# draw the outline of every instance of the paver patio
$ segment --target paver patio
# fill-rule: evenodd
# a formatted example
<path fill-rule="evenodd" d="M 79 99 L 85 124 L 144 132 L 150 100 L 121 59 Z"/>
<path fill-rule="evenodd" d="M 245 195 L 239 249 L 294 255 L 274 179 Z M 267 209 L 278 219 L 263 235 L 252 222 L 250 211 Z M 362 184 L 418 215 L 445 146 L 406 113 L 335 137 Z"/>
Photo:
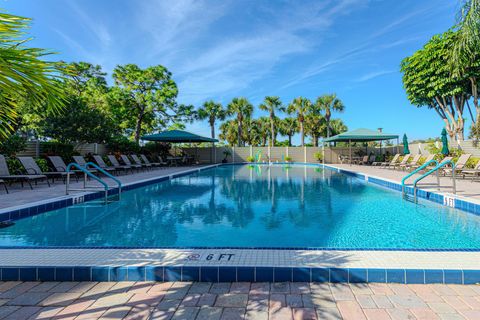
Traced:
<path fill-rule="evenodd" d="M 446 285 L 354 284 L 303 283 L 206 283 L 174 282 L 159 283 L 147 282 L 87 282 L 54 283 L 46 282 L 0 282 L 0 319 L 201 319 L 370 319 L 480 319 L 480 285 Z"/>

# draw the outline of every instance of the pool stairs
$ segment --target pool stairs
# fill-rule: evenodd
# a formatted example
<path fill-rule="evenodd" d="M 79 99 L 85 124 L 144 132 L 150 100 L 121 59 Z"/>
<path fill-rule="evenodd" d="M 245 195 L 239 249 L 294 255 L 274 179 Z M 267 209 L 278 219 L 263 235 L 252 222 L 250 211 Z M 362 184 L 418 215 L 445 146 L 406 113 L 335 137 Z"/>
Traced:
<path fill-rule="evenodd" d="M 110 192 L 116 188 L 118 188 L 117 199 L 118 202 L 121 199 L 122 183 L 115 177 L 97 165 L 91 162 L 87 162 L 84 167 L 76 163 L 71 163 L 67 166 L 66 170 L 67 174 L 66 185 L 66 195 L 69 195 L 70 191 L 78 191 L 99 190 L 103 190 L 104 194 L 103 201 L 104 204 L 109 204 L 109 196 L 114 192 Z M 83 188 L 76 189 L 70 188 L 70 177 L 72 173 L 75 174 L 79 171 L 84 172 Z M 104 179 L 93 173 L 98 171 L 115 182 L 117 186 L 110 186 Z M 87 186 L 88 178 L 90 178 L 96 181 L 102 185 L 102 187 L 98 186 Z M 93 168 L 95 170 L 89 170 L 89 168 Z"/>

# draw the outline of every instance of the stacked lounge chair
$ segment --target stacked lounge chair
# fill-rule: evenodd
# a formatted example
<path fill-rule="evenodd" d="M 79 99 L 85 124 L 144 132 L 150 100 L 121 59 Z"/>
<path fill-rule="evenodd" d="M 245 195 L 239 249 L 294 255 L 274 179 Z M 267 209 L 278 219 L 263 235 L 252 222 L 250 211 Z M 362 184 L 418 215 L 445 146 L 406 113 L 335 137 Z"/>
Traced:
<path fill-rule="evenodd" d="M 55 169 L 56 172 L 66 172 L 67 166 L 64 161 L 60 156 L 48 156 L 48 158 Z M 79 170 L 72 170 L 71 172 L 75 173 L 75 177 L 77 180 L 78 182 L 78 175 L 82 174 L 83 173 Z"/>
<path fill-rule="evenodd" d="M 6 185 L 5 181 L 0 179 L 0 184 L 2 184 L 7 194 L 9 193 L 8 189 Z"/>
<path fill-rule="evenodd" d="M 417 163 L 415 164 L 410 164 L 410 166 L 406 169 L 412 170 L 412 171 L 418 168 L 422 165 L 431 161 L 434 160 L 435 155 L 433 154 L 429 154 L 426 158 L 423 164 L 419 164 L 417 160 Z"/>
<path fill-rule="evenodd" d="M 24 182 L 28 183 L 31 189 L 33 189 L 31 182 L 34 181 L 35 183 L 40 180 L 46 180 L 46 181 L 49 187 L 50 185 L 47 176 L 42 174 L 23 174 L 11 175 L 9 171 L 5 157 L 2 155 L 0 155 L 0 179 L 4 180 L 5 181 L 19 181 L 23 187 Z"/>

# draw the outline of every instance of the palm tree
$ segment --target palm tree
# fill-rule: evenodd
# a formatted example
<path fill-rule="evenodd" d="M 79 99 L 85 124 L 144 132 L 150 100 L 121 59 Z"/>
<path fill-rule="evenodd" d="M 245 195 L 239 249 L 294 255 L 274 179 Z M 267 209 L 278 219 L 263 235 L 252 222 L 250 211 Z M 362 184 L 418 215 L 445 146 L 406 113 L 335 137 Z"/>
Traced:
<path fill-rule="evenodd" d="M 318 97 L 315 104 L 317 105 L 319 109 L 325 111 L 325 118 L 327 129 L 327 138 L 329 138 L 331 134 L 330 122 L 331 116 L 333 111 L 342 112 L 345 107 L 342 101 L 337 98 L 336 94 L 329 94 Z"/>
<path fill-rule="evenodd" d="M 291 117 L 287 117 L 280 121 L 280 125 L 279 129 L 281 134 L 285 136 L 288 136 L 288 145 L 292 147 L 292 138 L 294 134 L 298 132 L 298 122 L 296 118 Z"/>
<path fill-rule="evenodd" d="M 216 120 L 224 120 L 226 116 L 226 112 L 221 104 L 211 100 L 204 103 L 202 107 L 198 109 L 197 114 L 197 118 L 201 120 L 208 119 L 209 123 L 211 127 L 211 138 L 215 140 L 215 126 Z"/>
<path fill-rule="evenodd" d="M 237 144 L 238 138 L 238 127 L 236 120 L 228 120 L 230 121 L 223 122 L 220 126 L 220 131 L 219 138 L 222 140 L 227 141 L 227 143 L 231 146 L 235 145 L 236 142 Z"/>
<path fill-rule="evenodd" d="M 304 144 L 304 136 L 305 138 L 304 125 L 305 115 L 307 114 L 309 109 L 312 104 L 310 100 L 306 98 L 302 97 L 297 97 L 289 104 L 287 108 L 287 112 L 290 114 L 295 113 L 297 114 L 297 119 L 299 124 L 301 137 L 301 145 L 303 148 Z"/>
<path fill-rule="evenodd" d="M 237 119 L 238 129 L 238 141 L 237 143 L 239 147 L 244 146 L 242 132 L 242 128 L 244 119 L 250 117 L 253 111 L 253 106 L 247 99 L 243 97 L 238 97 L 240 98 L 235 98 L 228 104 L 227 109 L 227 115 L 236 115 Z"/>
<path fill-rule="evenodd" d="M 313 146 L 316 147 L 318 146 L 318 140 L 319 138 L 325 130 L 326 126 L 326 121 L 325 117 L 321 114 L 322 108 L 317 104 L 311 105 L 305 118 L 305 129 L 306 133 L 312 137 Z"/>
<path fill-rule="evenodd" d="M 341 133 L 345 132 L 349 129 L 348 128 L 343 122 L 341 119 L 332 119 L 330 122 L 330 126 L 332 135 L 337 135 Z"/>
<path fill-rule="evenodd" d="M 43 59 L 50 52 L 37 48 L 27 48 L 23 45 L 31 39 L 23 39 L 24 31 L 29 25 L 30 19 L 0 12 L 0 93 L 0 138 L 6 138 L 12 132 L 17 121 L 19 105 L 18 100 L 27 99 L 29 103 L 35 106 L 45 106 L 46 111 L 58 111 L 63 108 L 64 100 L 64 95 L 59 84 L 61 77 L 58 65 Z"/>
<path fill-rule="evenodd" d="M 265 97 L 264 102 L 258 107 L 262 110 L 267 111 L 269 112 L 270 124 L 270 146 L 275 146 L 276 139 L 275 120 L 276 120 L 275 111 L 284 111 L 285 109 L 279 97 L 277 96 L 269 96 Z"/>

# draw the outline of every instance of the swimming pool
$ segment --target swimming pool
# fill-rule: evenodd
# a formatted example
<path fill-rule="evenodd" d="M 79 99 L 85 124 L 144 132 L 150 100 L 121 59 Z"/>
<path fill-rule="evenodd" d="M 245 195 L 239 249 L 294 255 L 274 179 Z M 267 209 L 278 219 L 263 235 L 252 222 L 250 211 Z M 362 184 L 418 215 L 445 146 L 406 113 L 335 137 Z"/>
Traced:
<path fill-rule="evenodd" d="M 311 248 L 392 249 L 480 249 L 480 217 L 464 212 L 425 201 L 416 204 L 402 199 L 399 193 L 369 183 L 364 180 L 326 168 L 304 165 L 225 165 L 124 192 L 121 201 L 105 205 L 89 202 L 41 214 L 16 221 L 15 225 L 0 230 L 0 246 L 72 246 L 125 247 L 236 247 Z"/>

